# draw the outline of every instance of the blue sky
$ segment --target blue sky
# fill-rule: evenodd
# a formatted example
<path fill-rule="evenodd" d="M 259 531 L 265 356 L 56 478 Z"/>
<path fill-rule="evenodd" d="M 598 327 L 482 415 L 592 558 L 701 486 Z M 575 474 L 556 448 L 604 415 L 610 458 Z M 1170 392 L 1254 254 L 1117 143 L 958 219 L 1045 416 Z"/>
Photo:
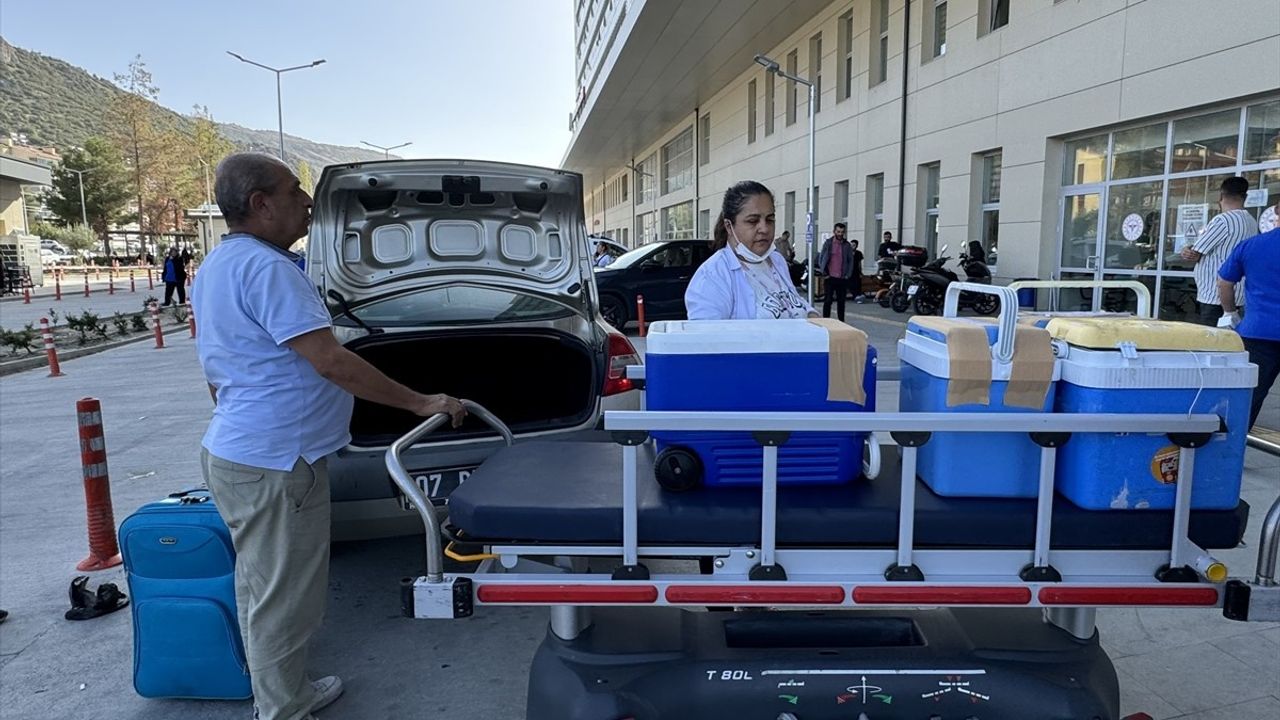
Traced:
<path fill-rule="evenodd" d="M 207 105 L 217 120 L 262 129 L 277 128 L 274 74 L 236 61 L 225 53 L 230 50 L 267 65 L 286 67 L 325 58 L 325 65 L 284 75 L 284 131 L 321 142 L 356 145 L 363 140 L 388 147 L 411 140 L 414 144 L 396 153 L 416 157 L 461 157 L 557 166 L 569 139 L 568 118 L 574 96 L 572 0 L 366 0 L 362 2 L 333 0 L 222 0 L 196 3 L 185 0 L 3 0 L 0 4 L 0 33 L 12 44 L 68 61 L 106 79 L 125 70 L 133 55 L 142 54 L 159 88 L 161 104 L 187 114 L 195 104 Z"/>

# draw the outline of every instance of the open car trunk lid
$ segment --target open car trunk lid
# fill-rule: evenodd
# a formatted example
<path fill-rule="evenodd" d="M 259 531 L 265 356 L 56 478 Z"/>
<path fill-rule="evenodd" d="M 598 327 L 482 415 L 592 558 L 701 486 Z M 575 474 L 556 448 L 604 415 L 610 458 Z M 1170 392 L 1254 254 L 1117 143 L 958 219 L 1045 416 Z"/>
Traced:
<path fill-rule="evenodd" d="M 316 190 L 311 230 L 308 242 L 308 271 L 326 297 L 331 289 L 341 293 L 352 307 L 406 290 L 462 281 L 486 282 L 548 297 L 578 310 L 585 317 L 590 311 L 591 257 L 587 250 L 581 176 L 572 172 L 496 162 L 453 160 L 404 160 L 329 166 L 323 171 Z"/>

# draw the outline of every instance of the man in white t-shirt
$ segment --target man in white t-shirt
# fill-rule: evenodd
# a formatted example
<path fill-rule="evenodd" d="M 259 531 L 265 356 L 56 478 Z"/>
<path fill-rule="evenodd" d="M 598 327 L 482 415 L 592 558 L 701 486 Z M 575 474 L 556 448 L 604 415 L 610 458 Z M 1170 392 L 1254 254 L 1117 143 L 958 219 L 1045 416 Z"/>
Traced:
<path fill-rule="evenodd" d="M 337 699 L 343 687 L 336 675 L 312 681 L 306 676 L 307 642 L 322 621 L 327 594 L 330 530 L 330 501 L 326 457 L 348 443 L 353 396 L 426 416 L 448 412 L 457 426 L 466 414 L 459 401 L 444 395 L 424 395 L 394 381 L 338 343 L 331 330 L 331 316 L 289 247 L 308 231 L 312 201 L 290 169 L 274 157 L 252 153 L 228 155 L 216 169 L 215 196 L 230 231 L 205 260 L 193 288 L 193 304 L 201 322 L 196 351 L 217 407 L 203 440 L 202 470 L 219 512 L 229 528 L 237 555 L 235 573 L 237 607 L 258 720 L 314 720 L 313 713 Z"/>
<path fill-rule="evenodd" d="M 1223 313 L 1218 294 L 1217 284 L 1219 270 L 1238 244 L 1258 234 L 1258 222 L 1243 208 L 1250 184 L 1243 177 L 1229 177 L 1221 183 L 1219 205 L 1222 212 L 1209 222 L 1193 244 L 1183 250 L 1181 255 L 1185 260 L 1195 263 L 1194 272 L 1197 288 L 1198 319 L 1202 324 L 1214 326 Z M 1237 305 L 1243 309 L 1244 290 L 1243 283 L 1236 285 Z"/>

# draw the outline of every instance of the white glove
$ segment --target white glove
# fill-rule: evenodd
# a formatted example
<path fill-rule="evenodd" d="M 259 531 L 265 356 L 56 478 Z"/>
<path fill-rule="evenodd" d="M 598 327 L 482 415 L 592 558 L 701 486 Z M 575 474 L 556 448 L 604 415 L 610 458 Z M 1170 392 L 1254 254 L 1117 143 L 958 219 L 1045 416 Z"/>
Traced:
<path fill-rule="evenodd" d="M 1240 316 L 1238 312 L 1234 312 L 1225 314 L 1217 320 L 1217 328 L 1224 328 L 1235 329 L 1239 324 L 1241 320 Z"/>

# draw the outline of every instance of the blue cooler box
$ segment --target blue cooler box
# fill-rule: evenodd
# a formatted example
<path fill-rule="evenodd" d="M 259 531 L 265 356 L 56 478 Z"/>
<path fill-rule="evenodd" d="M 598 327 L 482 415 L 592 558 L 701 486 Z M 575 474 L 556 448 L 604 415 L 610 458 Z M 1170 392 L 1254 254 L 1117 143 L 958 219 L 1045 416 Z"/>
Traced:
<path fill-rule="evenodd" d="M 655 411 L 719 411 L 840 412 L 875 411 L 876 351 L 868 345 L 861 384 L 867 398 L 864 404 L 828 400 L 830 338 L 827 330 L 805 320 L 670 321 L 653 324 L 648 335 L 646 355 L 646 408 Z M 861 474 L 865 434 L 794 433 L 778 452 L 778 481 L 780 485 L 828 485 L 849 482 Z M 703 469 L 703 484 L 708 486 L 759 485 L 762 479 L 762 447 L 747 433 L 654 433 L 658 451 L 680 447 L 697 454 Z"/>
<path fill-rule="evenodd" d="M 1041 450 L 1026 433 L 933 432 L 929 441 L 919 448 L 917 471 L 920 478 L 938 495 L 957 497 L 1033 498 L 1038 495 Z M 988 404 L 948 405 L 948 391 L 951 378 L 946 334 L 930 327 L 924 327 L 913 318 L 908 324 L 907 333 L 898 345 L 901 364 L 899 410 L 903 412 L 1027 413 L 1052 411 L 1058 370 L 1055 365 L 1042 408 L 1019 407 L 1006 404 L 1005 395 L 1013 364 L 997 360 L 992 349 L 992 377 Z M 985 329 L 989 348 L 997 344 L 999 329 L 997 325 L 978 319 L 947 318 L 960 323 L 968 322 Z"/>
<path fill-rule="evenodd" d="M 1211 510 L 1235 509 L 1239 502 L 1252 390 L 1257 381 L 1257 366 L 1251 365 L 1237 333 L 1188 323 L 1126 319 L 1055 319 L 1047 325 L 1050 333 L 1066 345 L 1055 411 L 1075 413 L 1132 413 L 1219 414 L 1228 432 L 1214 435 L 1208 445 L 1197 450 L 1192 491 L 1192 508 Z M 1111 434 L 1077 433 L 1058 451 L 1057 484 L 1058 491 L 1081 508 L 1096 510 L 1170 509 L 1174 506 L 1179 449 L 1163 434 Z"/>

